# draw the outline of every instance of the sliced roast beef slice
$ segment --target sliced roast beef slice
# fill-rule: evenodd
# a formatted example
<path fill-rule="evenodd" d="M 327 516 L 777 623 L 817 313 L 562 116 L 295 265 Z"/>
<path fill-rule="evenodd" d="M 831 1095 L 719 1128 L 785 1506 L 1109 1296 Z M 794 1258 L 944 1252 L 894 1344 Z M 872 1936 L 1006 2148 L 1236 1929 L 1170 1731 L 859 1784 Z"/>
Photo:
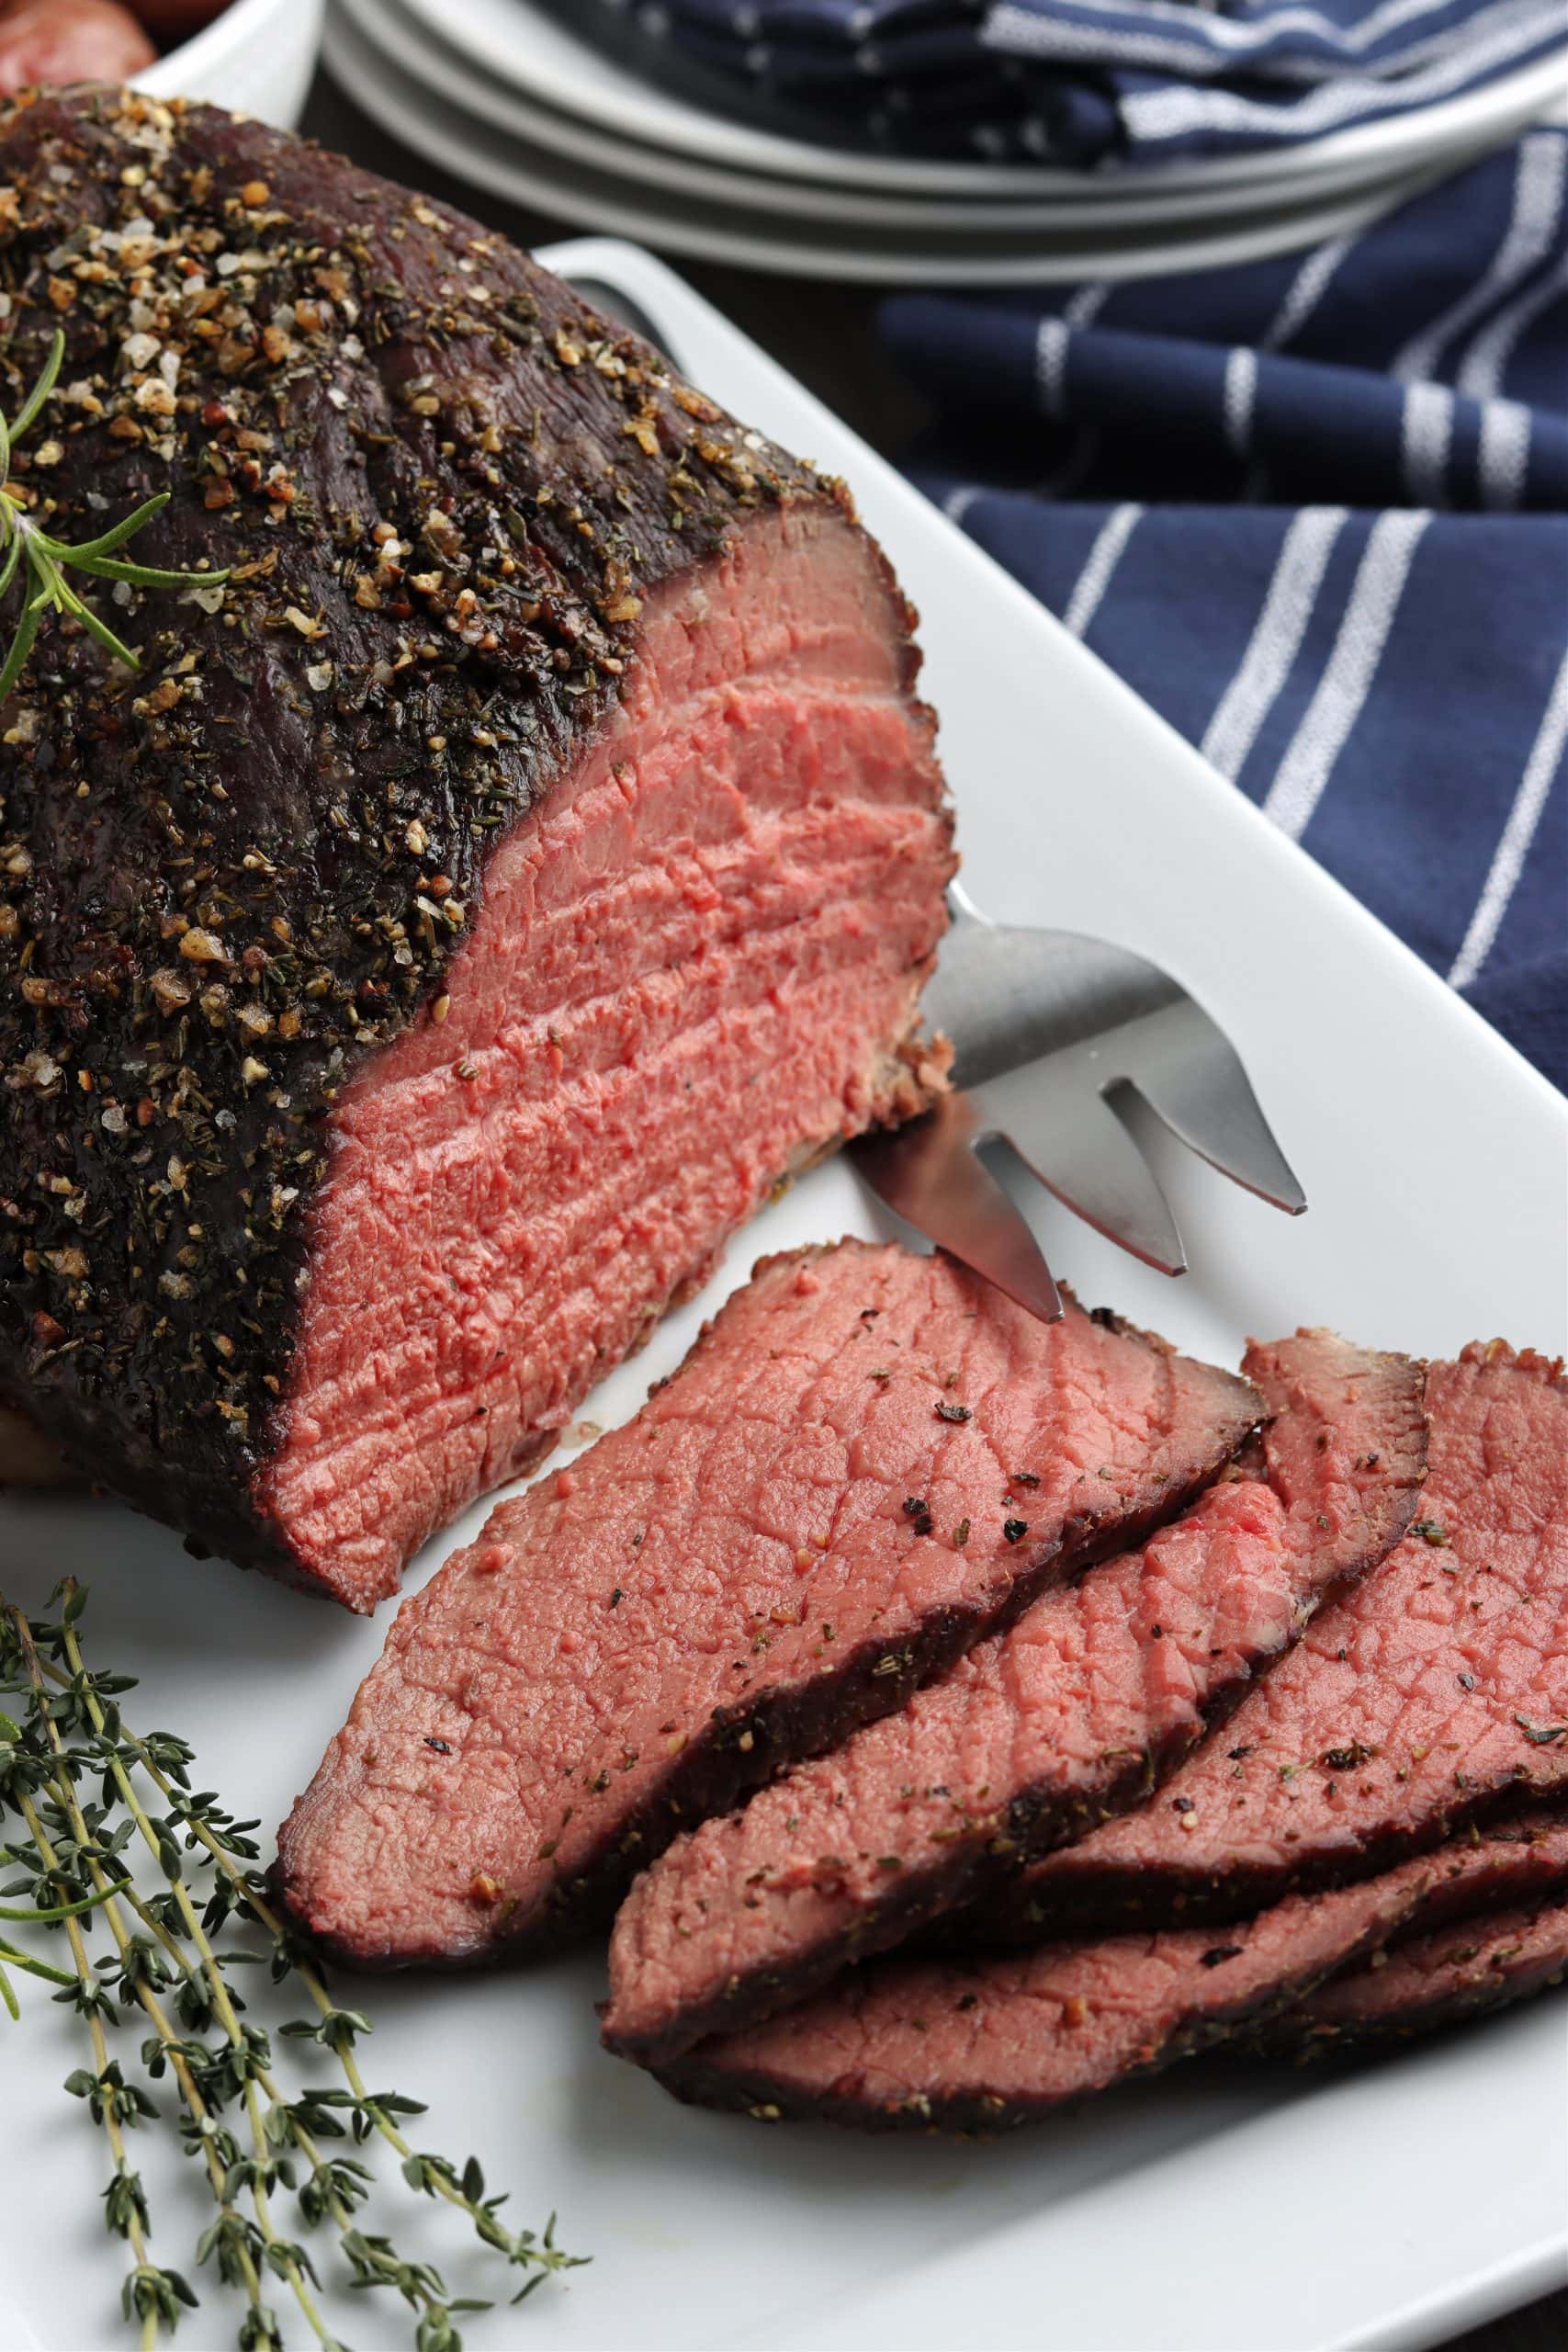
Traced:
<path fill-rule="evenodd" d="M 1414 2032 L 1534 1992 L 1561 1973 L 1568 1955 L 1568 1908 L 1553 1892 L 1568 1879 L 1568 1825 L 1535 1812 L 1484 1838 L 1463 1839 L 1348 1888 L 1292 1896 L 1223 1934 L 1191 1928 L 1045 1945 L 1032 1952 L 950 1962 L 888 1960 L 851 1974 L 814 2002 L 745 2031 L 713 2038 L 656 2070 L 677 2096 L 763 2116 L 817 2116 L 869 2128 L 997 2129 L 1034 2120 L 1065 2101 L 1161 2067 L 1217 2041 L 1310 2054 L 1382 2034 Z"/>
<path fill-rule="evenodd" d="M 1418 1905 L 1434 1866 L 1423 1858 L 1360 1886 L 1286 1900 L 1220 1939 L 1201 1929 L 1133 1934 L 965 1962 L 884 1960 L 849 1975 L 806 2005 L 734 2035 L 714 2037 L 654 2071 L 682 2099 L 747 2111 L 763 2120 L 816 2117 L 874 2130 L 993 2131 L 1037 2120 L 1066 2101 L 1164 2067 L 1298 1999 L 1337 1967 L 1385 1941 Z"/>
<path fill-rule="evenodd" d="M 61 451 L 48 476 L 51 529 L 85 539 L 152 492 L 172 499 L 132 551 L 144 563 L 234 568 L 228 586 L 188 595 L 129 591 L 114 623 L 143 653 L 131 680 L 69 621 L 46 613 L 0 753 L 0 1401 L 25 1407 L 84 1473 L 177 1524 L 197 1543 L 368 1608 L 426 1533 L 545 1450 L 588 1385 L 710 1268 L 724 1238 L 789 1170 L 865 1125 L 918 1108 L 935 1072 L 910 1043 L 953 860 L 929 714 L 913 698 L 912 616 L 842 492 L 733 422 L 493 232 L 256 123 L 104 91 L 40 100 L 0 119 L 10 411 L 59 326 L 68 340 L 61 387 L 39 423 Z"/>
<path fill-rule="evenodd" d="M 1342 1973 L 1265 2028 L 1266 2044 L 1299 2056 L 1323 2056 L 1367 2041 L 1416 2035 L 1526 1997 L 1557 1980 L 1568 1964 L 1568 1819 L 1533 1813 L 1517 1824 L 1480 1838 L 1460 1838 L 1433 1859 L 1439 1871 L 1416 1914 L 1388 1949 Z"/>
<path fill-rule="evenodd" d="M 1067 1590 L 1051 1592 L 894 1714 L 758 1792 L 740 1814 L 710 1820 L 676 1842 L 635 1883 L 612 1937 L 605 2042 L 645 2064 L 766 2015 L 815 1990 L 847 1962 L 898 1944 L 921 1921 L 983 1891 L 1019 1865 L 1140 1802 L 1266 1663 L 1295 1639 L 1328 1584 L 1375 1563 L 1399 1540 L 1415 1509 L 1426 1456 L 1422 1370 L 1405 1359 L 1371 1354 L 1322 1332 L 1249 1350 L 1245 1366 L 1275 1418 L 1265 1435 L 1269 1483 L 1233 1483 L 1206 1493 L 1185 1518 Z"/>
<path fill-rule="evenodd" d="M 1322 1611 L 1304 1638 L 1144 1812 L 1109 1825 L 1032 1870 L 988 1905 L 976 1932 L 998 1942 L 1139 1922 L 1241 1917 L 1290 1886 L 1361 1877 L 1444 1838 L 1454 1825 L 1539 1793 L 1568 1795 L 1568 1396 L 1560 1363 L 1495 1342 L 1467 1348 L 1458 1363 L 1429 1366 L 1430 1468 L 1417 1521 L 1382 1566 Z"/>
<path fill-rule="evenodd" d="M 1262 1408 L 1251 1385 L 1070 1304 L 1062 1324 L 1043 1326 L 946 1260 L 852 1242 L 766 1262 L 633 1422 L 493 1516 L 481 1537 L 403 1609 L 351 1715 L 281 1836 L 280 1875 L 294 1917 L 360 1961 L 465 1960 L 607 1911 L 635 1871 L 687 1825 L 903 1699 L 1043 1588 L 1168 1518 L 1230 1458 Z"/>
<path fill-rule="evenodd" d="M 1463 1925 L 1416 1939 L 1388 1954 L 1385 1969 L 1358 1971 L 1325 1986 L 1281 2024 L 1280 2044 L 1299 2055 L 1324 2056 L 1362 2045 L 1428 2033 L 1522 2000 L 1562 1982 L 1568 1974 L 1568 1899 L 1558 1895 L 1541 1903 L 1475 1917 Z M 1288 2030 L 1299 2023 L 1305 2035 Z"/>

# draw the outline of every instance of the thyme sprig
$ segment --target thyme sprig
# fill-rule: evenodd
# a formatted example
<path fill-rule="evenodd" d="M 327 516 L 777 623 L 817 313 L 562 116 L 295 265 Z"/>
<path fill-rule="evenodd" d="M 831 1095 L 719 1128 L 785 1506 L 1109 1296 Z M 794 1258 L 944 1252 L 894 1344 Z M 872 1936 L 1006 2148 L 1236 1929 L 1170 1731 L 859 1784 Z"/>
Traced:
<path fill-rule="evenodd" d="M 40 374 L 14 420 L 0 419 L 0 604 L 9 593 L 19 568 L 25 574 L 21 614 L 0 672 L 0 703 L 13 691 L 29 654 L 44 611 L 52 608 L 77 620 L 106 650 L 134 673 L 141 660 L 99 616 L 66 577 L 68 571 L 137 587 L 167 588 L 221 585 L 230 576 L 227 571 L 191 571 L 162 569 L 131 562 L 115 553 L 170 503 L 167 492 L 150 497 L 96 537 L 72 545 L 52 537 L 27 513 L 28 496 L 10 480 L 13 447 L 36 422 L 58 379 L 65 350 L 64 334 L 57 329 Z"/>
<path fill-rule="evenodd" d="M 204 2169 L 216 2210 L 197 2247 L 197 2262 L 245 2299 L 237 2337 L 242 2352 L 281 2352 L 282 2324 L 265 2295 L 268 2279 L 283 2284 L 321 2352 L 339 2352 L 316 2300 L 320 2284 L 309 2250 L 284 2231 L 281 2200 L 292 2197 L 304 2232 L 331 2234 L 354 2288 L 392 2290 L 413 2312 L 415 2352 L 461 2352 L 459 2316 L 488 2305 L 450 2295 L 434 2266 L 401 2256 L 390 2238 L 362 2228 L 359 2214 L 376 2181 L 371 2165 L 332 2143 L 389 2146 L 407 2187 L 461 2211 L 482 2244 L 525 2278 L 513 2301 L 577 2260 L 555 2245 L 553 2217 L 542 2233 L 508 2228 L 474 2158 L 462 2166 L 410 2144 L 401 2124 L 424 2109 L 411 2098 L 368 2089 L 355 2052 L 370 2021 L 334 2004 L 321 1972 L 266 1900 L 253 1823 L 233 1820 L 212 1793 L 192 1790 L 190 1747 L 166 1733 L 139 1736 L 125 1725 L 118 1701 L 133 1681 L 86 1668 L 76 1631 L 85 1594 L 67 1579 L 58 1623 L 32 1623 L 0 1599 L 0 1688 L 27 1701 L 22 1723 L 0 1713 L 0 1807 L 17 1815 L 27 1835 L 0 1850 L 25 1876 L 0 1894 L 29 1894 L 26 1917 L 69 1939 L 70 1972 L 18 1951 L 15 1964 L 52 1983 L 86 2020 L 94 2062 L 67 2081 L 106 2135 L 113 2170 L 105 2197 L 107 2227 L 129 2246 L 124 2307 L 148 2352 L 197 2299 L 186 2278 L 152 2261 L 147 2192 L 127 2153 L 127 2132 L 163 2115 L 153 2096 L 110 2055 L 108 2035 L 137 2011 L 151 2029 L 139 2051 L 146 2083 L 174 2083 L 182 2146 Z M 307 1993 L 312 2015 L 283 2024 L 281 2037 L 319 2046 L 336 2062 L 341 2083 L 288 2096 L 278 2078 L 269 2035 L 248 2019 L 231 1972 L 258 1961 Z M 159 1890 L 144 1894 L 125 1859 L 137 1847 L 153 1860 Z M 112 1949 L 94 1958 L 82 1921 L 97 1913 Z"/>

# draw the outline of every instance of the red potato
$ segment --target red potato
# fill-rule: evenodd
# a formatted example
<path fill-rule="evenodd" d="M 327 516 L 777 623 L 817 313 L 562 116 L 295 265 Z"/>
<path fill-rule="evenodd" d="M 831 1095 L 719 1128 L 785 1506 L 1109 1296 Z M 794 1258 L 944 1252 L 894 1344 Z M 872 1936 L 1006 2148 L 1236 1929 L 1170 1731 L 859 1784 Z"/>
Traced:
<path fill-rule="evenodd" d="M 152 62 L 157 51 L 136 18 L 113 0 L 0 0 L 0 96 L 35 85 L 123 80 Z"/>
<path fill-rule="evenodd" d="M 152 34 L 167 44 L 186 40 L 220 15 L 229 0 L 130 0 L 132 13 Z"/>

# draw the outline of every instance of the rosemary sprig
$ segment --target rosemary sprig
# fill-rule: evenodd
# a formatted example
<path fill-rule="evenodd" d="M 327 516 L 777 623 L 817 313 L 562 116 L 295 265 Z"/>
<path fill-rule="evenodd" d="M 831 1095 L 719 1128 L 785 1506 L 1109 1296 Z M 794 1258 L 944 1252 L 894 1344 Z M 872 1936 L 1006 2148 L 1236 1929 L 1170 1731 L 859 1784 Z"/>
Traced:
<path fill-rule="evenodd" d="M 473 2158 L 462 2167 L 410 2145 L 400 2121 L 424 2110 L 413 2099 L 367 2090 L 354 2051 L 369 2020 L 334 2005 L 323 1977 L 265 1899 L 251 1824 L 232 1821 L 211 1794 L 191 1791 L 189 1747 L 165 1733 L 139 1736 L 125 1726 L 118 1702 L 131 1681 L 86 1668 L 76 1630 L 85 1595 L 68 1579 L 59 1623 L 31 1623 L 0 1599 L 0 1688 L 19 1690 L 28 1702 L 23 1724 L 0 1715 L 0 1804 L 19 1815 L 28 1838 L 0 1849 L 30 1876 L 6 1894 L 32 1891 L 29 1913 L 72 1939 L 73 1972 L 52 1969 L 28 1953 L 19 1963 L 54 1982 L 87 2018 L 96 2065 L 70 2078 L 107 2135 L 115 2170 L 105 2199 L 107 2226 L 130 2244 L 126 2307 L 147 2347 L 173 2330 L 191 2289 L 149 2260 L 146 2192 L 126 2160 L 124 2131 L 159 2110 L 110 2057 L 107 2038 L 128 2006 L 153 2029 L 140 2052 L 148 2079 L 172 2078 L 182 2106 L 181 2142 L 205 2168 L 217 2211 L 197 2251 L 246 2301 L 237 2337 L 243 2352 L 279 2352 L 284 2335 L 261 2290 L 268 2275 L 283 2282 L 322 2352 L 337 2352 L 315 2300 L 316 2275 L 305 2247 L 286 2237 L 276 2217 L 279 2194 L 293 2195 L 306 2231 L 330 2231 L 355 2287 L 391 2289 L 413 2312 L 415 2352 L 462 2352 L 457 2318 L 486 2304 L 451 2297 L 432 2264 L 402 2258 L 389 2238 L 362 2230 L 356 2217 L 375 2181 L 369 2165 L 329 2151 L 332 2141 L 383 2142 L 395 2152 L 406 2185 L 460 2210 L 484 2245 L 527 2276 L 514 2301 L 576 2260 L 554 2245 L 554 2218 L 542 2234 L 507 2228 Z M 308 1993 L 314 2015 L 282 2026 L 284 2037 L 319 2044 L 337 2061 L 344 2086 L 285 2095 L 266 2033 L 247 2020 L 231 1971 L 266 1957 L 275 1984 L 294 1977 Z M 115 1951 L 108 1964 L 92 1962 L 80 1920 L 99 1912 Z M 161 1891 L 141 1893 L 123 1857 L 138 1844 L 155 1861 Z M 260 1928 L 270 1952 L 234 1947 L 230 1929 Z M 224 2118 L 238 2109 L 244 2143 Z"/>
<path fill-rule="evenodd" d="M 65 576 L 70 571 L 137 587 L 165 588 L 221 585 L 231 576 L 227 571 L 192 571 L 160 569 L 126 560 L 115 553 L 170 503 L 168 492 L 149 498 L 96 538 L 71 545 L 50 535 L 27 514 L 28 497 L 10 480 L 12 450 L 37 420 L 58 379 L 65 350 L 64 334 L 57 329 L 39 376 L 14 420 L 0 419 L 0 604 L 8 594 L 20 568 L 25 574 L 21 614 L 0 672 L 0 703 L 16 686 L 34 643 L 42 614 L 51 607 L 75 618 L 107 652 L 133 672 L 140 668 L 140 657 L 104 622 Z"/>

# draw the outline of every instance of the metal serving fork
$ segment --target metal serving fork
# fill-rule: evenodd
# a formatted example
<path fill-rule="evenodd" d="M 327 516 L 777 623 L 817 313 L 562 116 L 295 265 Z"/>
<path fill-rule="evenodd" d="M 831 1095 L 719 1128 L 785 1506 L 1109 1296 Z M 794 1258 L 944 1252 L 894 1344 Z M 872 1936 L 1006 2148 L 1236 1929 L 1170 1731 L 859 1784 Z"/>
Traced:
<path fill-rule="evenodd" d="M 1167 972 L 1126 949 L 1065 931 L 994 925 L 954 883 L 948 893 L 953 920 L 922 1004 L 928 1022 L 954 1042 L 953 1091 L 923 1117 L 897 1130 L 865 1136 L 850 1148 L 855 1166 L 875 1193 L 908 1223 L 1041 1317 L 1056 1320 L 1063 1312 L 1054 1278 L 1028 1222 L 977 1155 L 987 1141 L 1003 1140 L 1065 1204 L 1133 1255 L 1172 1276 L 1186 1271 L 1184 1246 L 1162 1189 L 1115 1105 L 1129 1091 L 1141 1097 L 1178 1138 L 1234 1181 L 1293 1216 L 1306 1208 L 1305 1197 L 1262 1114 L 1240 1059 L 1219 1026 Z M 573 289 L 669 356 L 668 339 L 637 300 L 603 280 L 579 275 Z"/>
<path fill-rule="evenodd" d="M 1141 1097 L 1178 1138 L 1234 1181 L 1293 1216 L 1306 1208 L 1305 1197 L 1262 1114 L 1240 1059 L 1219 1026 L 1170 975 L 1128 950 L 1071 932 L 991 924 L 955 883 L 949 888 L 953 921 L 922 1003 L 929 1022 L 954 1042 L 953 1093 L 908 1127 L 863 1137 L 852 1148 L 856 1166 L 876 1194 L 907 1221 L 1035 1313 L 1053 1319 L 1061 1310 L 1055 1285 L 1028 1223 L 976 1154 L 979 1144 L 1002 1139 L 1065 1204 L 1133 1255 L 1172 1276 L 1186 1271 L 1185 1249 L 1166 1197 L 1116 1105 L 1129 1091 Z"/>

